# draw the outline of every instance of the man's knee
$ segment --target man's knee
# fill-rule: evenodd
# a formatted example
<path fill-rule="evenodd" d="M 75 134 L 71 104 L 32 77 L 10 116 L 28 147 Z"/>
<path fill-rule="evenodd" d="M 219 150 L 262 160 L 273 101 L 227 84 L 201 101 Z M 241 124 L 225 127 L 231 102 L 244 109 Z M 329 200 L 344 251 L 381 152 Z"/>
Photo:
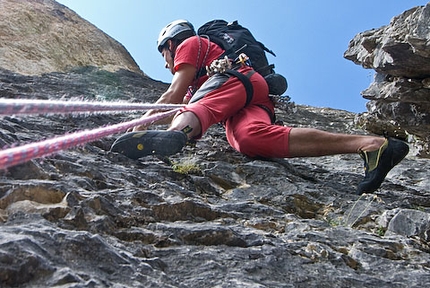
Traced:
<path fill-rule="evenodd" d="M 235 139 L 238 147 L 237 148 L 239 152 L 248 156 L 253 157 L 258 156 L 261 149 L 261 146 L 263 142 L 261 138 L 261 133 L 258 133 L 255 128 L 251 129 L 246 129 L 242 130 L 240 134 L 236 135 Z"/>

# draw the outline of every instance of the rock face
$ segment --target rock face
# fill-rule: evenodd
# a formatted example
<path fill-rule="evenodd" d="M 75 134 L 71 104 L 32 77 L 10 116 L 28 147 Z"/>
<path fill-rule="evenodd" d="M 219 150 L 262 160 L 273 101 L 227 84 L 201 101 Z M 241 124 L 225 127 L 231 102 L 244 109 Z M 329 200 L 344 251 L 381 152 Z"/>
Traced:
<path fill-rule="evenodd" d="M 430 61 L 430 3 L 425 6 L 411 9 L 398 16 L 394 17 L 389 25 L 383 27 L 358 34 L 350 43 L 348 49 L 345 53 L 345 57 L 366 68 L 370 68 L 376 71 L 375 80 L 368 89 L 362 92 L 363 97 L 370 100 L 367 105 L 368 113 L 361 115 L 359 121 L 368 131 L 380 134 L 386 130 L 389 134 L 412 139 L 419 149 L 418 154 L 424 157 L 430 157 Z"/>
<path fill-rule="evenodd" d="M 18 0 L 1 0 L 0 5 L 0 67 L 15 72 L 26 75 L 40 74 L 52 72 L 64 72 L 73 67 L 94 66 L 110 71 L 115 71 L 119 69 L 125 69 L 136 72 L 141 73 L 139 68 L 126 49 L 116 41 L 66 7 L 52 0 L 36 0 L 32 1 Z"/>
<path fill-rule="evenodd" d="M 356 155 L 292 159 L 250 159 L 231 149 L 227 143 L 222 127 L 214 125 L 195 146 L 187 146 L 184 151 L 167 159 L 150 156 L 135 161 L 108 151 L 117 134 L 41 159 L 36 159 L 0 172 L 0 287 L 426 287 L 430 285 L 429 263 L 430 199 L 429 160 L 410 155 L 390 172 L 382 187 L 375 194 L 358 197 L 352 193 L 363 176 L 361 159 Z M 66 72 L 34 73 L 30 75 L 0 68 L 0 97 L 10 98 L 111 100 L 153 102 L 167 87 L 146 77 L 143 73 L 122 69 L 112 72 L 98 67 L 74 67 Z M 12 146 L 137 118 L 139 113 L 46 115 L 24 117 L 9 115 L 0 120 L 0 146 Z M 335 132 L 366 133 L 354 124 L 355 114 L 344 111 L 298 106 L 292 111 L 278 110 L 278 119 L 297 127 L 314 127 Z M 39 5 L 46 2 L 48 11 L 52 2 L 27 1 Z"/>
<path fill-rule="evenodd" d="M 117 134 L 42 159 L 38 159 L 0 172 L 0 281 L 3 287 L 275 287 L 423 287 L 430 285 L 429 262 L 430 201 L 428 172 L 430 167 L 428 160 L 409 156 L 390 173 L 380 190 L 376 194 L 359 197 L 353 194 L 362 176 L 362 163 L 357 154 L 315 158 L 258 160 L 247 158 L 231 149 L 227 143 L 222 127 L 214 125 L 195 147 L 190 146 L 177 155 L 164 160 L 149 156 L 136 161 L 108 151 Z M 90 101 L 108 91 L 111 99 L 127 101 L 154 101 L 167 86 L 130 71 L 105 72 L 93 67 L 64 73 L 52 73 L 41 76 L 27 76 L 0 70 L 1 95 L 5 90 L 8 97 L 71 99 L 87 94 Z M 78 130 L 92 129 L 138 117 L 137 113 L 121 114 L 53 115 L 3 118 L 0 125 L 0 141 L 2 146 L 35 141 Z M 278 110 L 278 118 L 298 127 L 316 127 L 336 132 L 365 133 L 354 126 L 355 114 L 343 111 L 297 106 L 294 113 Z"/>

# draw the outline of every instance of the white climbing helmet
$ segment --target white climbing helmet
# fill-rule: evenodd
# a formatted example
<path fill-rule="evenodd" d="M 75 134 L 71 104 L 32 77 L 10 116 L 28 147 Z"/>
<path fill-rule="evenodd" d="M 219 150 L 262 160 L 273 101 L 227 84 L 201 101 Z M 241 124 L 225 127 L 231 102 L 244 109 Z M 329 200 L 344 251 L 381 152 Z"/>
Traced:
<path fill-rule="evenodd" d="M 178 40 L 182 40 L 192 36 L 196 35 L 193 25 L 188 21 L 186 20 L 175 20 L 167 25 L 166 27 L 162 29 L 160 33 L 157 42 L 157 46 L 160 53 L 168 40 L 173 39 Z"/>

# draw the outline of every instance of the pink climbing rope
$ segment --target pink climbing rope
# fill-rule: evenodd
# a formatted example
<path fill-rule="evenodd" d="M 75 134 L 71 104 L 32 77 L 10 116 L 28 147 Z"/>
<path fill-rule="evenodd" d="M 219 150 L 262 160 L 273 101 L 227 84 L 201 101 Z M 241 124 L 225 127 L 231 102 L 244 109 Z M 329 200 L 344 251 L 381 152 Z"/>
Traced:
<path fill-rule="evenodd" d="M 179 108 L 165 112 L 159 113 L 155 115 L 147 117 L 143 119 L 138 119 L 105 127 L 90 130 L 82 131 L 38 142 L 31 143 L 24 145 L 0 151 L 0 170 L 20 164 L 21 164 L 33 159 L 46 156 L 56 152 L 87 143 L 109 135 L 125 131 L 129 128 L 140 125 L 149 124 L 172 115 L 180 110 Z"/>
<path fill-rule="evenodd" d="M 88 112 L 103 112 L 132 111 L 140 110 L 141 111 L 154 109 L 159 110 L 167 110 L 179 108 L 185 106 L 180 104 L 151 104 L 137 103 L 115 102 L 99 102 L 77 101 L 44 100 L 32 99 L 8 99 L 0 98 L 0 115 L 17 115 L 24 114 L 28 115 L 33 114 L 47 114 L 51 113 L 56 114 L 67 114 L 75 112 L 79 113 Z"/>

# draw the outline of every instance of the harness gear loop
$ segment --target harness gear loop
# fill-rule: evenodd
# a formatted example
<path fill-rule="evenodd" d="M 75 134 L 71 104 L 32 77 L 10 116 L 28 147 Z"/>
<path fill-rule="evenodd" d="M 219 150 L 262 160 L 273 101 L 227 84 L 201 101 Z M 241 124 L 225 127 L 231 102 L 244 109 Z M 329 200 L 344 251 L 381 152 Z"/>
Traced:
<path fill-rule="evenodd" d="M 209 66 L 206 66 L 207 75 L 210 77 L 217 73 L 224 74 L 227 70 L 232 69 L 231 61 L 229 60 L 227 56 L 226 56 L 223 58 L 214 60 Z"/>
<path fill-rule="evenodd" d="M 224 58 L 216 59 L 208 66 L 205 67 L 205 73 L 210 77 L 217 75 L 215 74 L 231 76 L 238 78 L 244 86 L 246 91 L 246 100 L 245 107 L 250 103 L 253 97 L 253 87 L 250 78 L 257 71 L 252 70 L 245 75 L 236 70 L 240 68 L 246 66 L 250 66 L 250 62 L 248 57 L 245 53 L 241 53 L 238 58 L 233 61 L 226 56 Z M 199 93 L 200 89 L 195 93 L 199 94 L 192 97 L 189 103 L 195 102 L 202 98 L 208 91 L 200 91 L 203 93 Z M 202 70 L 198 75 L 204 75 Z M 222 84 L 223 83 L 227 80 L 223 80 Z M 211 81 L 211 77 L 208 81 Z"/>
<path fill-rule="evenodd" d="M 237 71 L 240 67 L 249 66 L 251 65 L 249 58 L 245 53 L 241 53 L 233 62 L 236 64 L 240 64 L 240 66 L 235 65 L 235 66 L 232 65 L 232 61 L 226 56 L 222 58 L 214 60 L 209 66 L 206 66 L 206 71 L 208 76 L 210 77 L 218 73 L 220 74 L 224 74 L 238 78 L 244 86 L 246 91 L 246 102 L 245 107 L 251 102 L 253 95 L 253 87 L 250 78 L 255 72 L 254 70 L 250 71 L 245 75 Z"/>

